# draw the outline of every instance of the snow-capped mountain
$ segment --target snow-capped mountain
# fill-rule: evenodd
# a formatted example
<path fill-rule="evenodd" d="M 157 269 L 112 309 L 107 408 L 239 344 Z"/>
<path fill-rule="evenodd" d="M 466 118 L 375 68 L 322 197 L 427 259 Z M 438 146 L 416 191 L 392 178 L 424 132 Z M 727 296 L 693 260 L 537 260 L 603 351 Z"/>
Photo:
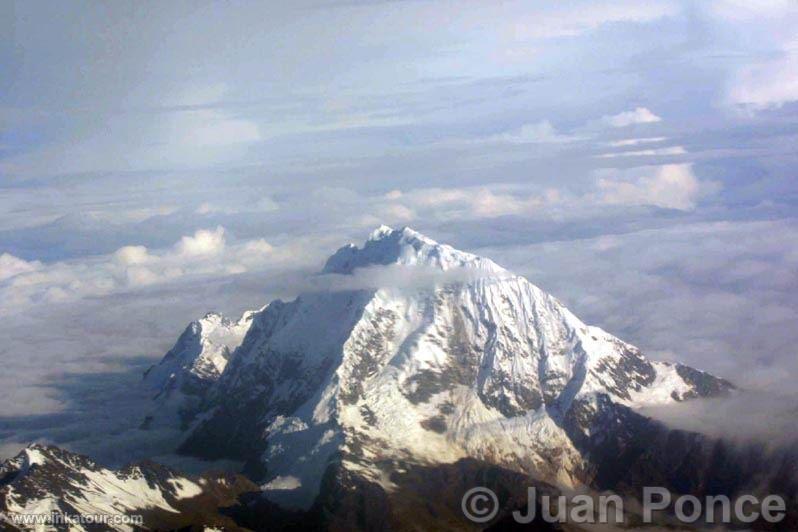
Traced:
<path fill-rule="evenodd" d="M 177 474 L 169 468 L 150 462 L 132 465 L 120 470 L 113 470 L 102 467 L 86 457 L 51 446 L 31 445 L 13 458 L 0 465 L 0 529 L 45 530 L 113 530 L 171 529 L 190 524 L 196 520 L 237 530 L 233 520 L 216 513 L 216 508 L 223 504 L 233 504 L 240 494 L 251 491 L 255 486 L 239 475 L 220 474 L 191 478 Z M 69 524 L 55 520 L 48 524 L 41 520 L 54 514 L 65 516 L 117 516 L 117 520 L 103 524 L 74 522 Z M 144 519 L 140 522 L 132 519 L 140 516 Z"/>
<path fill-rule="evenodd" d="M 639 408 L 732 393 L 731 383 L 687 366 L 648 360 L 637 348 L 596 327 L 584 324 L 552 296 L 487 259 L 444 246 L 414 231 L 381 227 L 361 247 L 346 245 L 329 258 L 310 291 L 289 302 L 275 301 L 234 321 L 212 313 L 190 325 L 162 361 L 146 372 L 143 383 L 154 392 L 152 413 L 141 427 L 166 426 L 183 429 L 182 454 L 244 461 L 246 479 L 238 475 L 187 477 L 151 462 L 115 471 L 57 448 L 33 446 L 0 467 L 0 520 L 22 513 L 144 513 L 147 528 L 218 527 L 228 530 L 381 530 L 392 529 L 474 530 L 461 511 L 463 493 L 483 485 L 500 495 L 502 508 L 496 525 L 526 503 L 527 486 L 554 495 L 566 490 L 610 491 L 637 498 L 642 486 L 663 486 L 676 493 L 735 495 L 755 491 L 783 493 L 797 516 L 798 461 L 792 449 L 770 449 L 760 444 L 739 448 L 700 434 L 672 429 L 637 412 Z M 534 524 L 540 530 L 572 530 L 567 526 Z M 787 528 L 798 526 L 798 517 L 792 517 Z"/>
<path fill-rule="evenodd" d="M 363 247 L 345 246 L 329 258 L 321 273 L 332 281 L 326 289 L 304 294 L 290 302 L 275 301 L 225 328 L 224 341 L 196 341 L 205 325 L 193 325 L 147 379 L 165 383 L 165 394 L 174 387 L 171 375 L 193 375 L 195 366 L 210 367 L 206 361 L 224 359 L 226 364 L 211 364 L 217 371 L 202 372 L 204 383 L 216 379 L 202 396 L 181 451 L 206 457 L 246 459 L 248 473 L 262 481 L 264 491 L 275 500 L 306 509 L 317 499 L 330 466 L 392 491 L 391 474 L 409 464 L 425 467 L 473 459 L 566 487 L 589 484 L 596 473 L 597 433 L 607 430 L 634 408 L 724 393 L 733 387 L 727 382 L 686 366 L 648 360 L 637 348 L 596 327 L 584 324 L 550 294 L 488 260 L 438 243 L 410 229 L 380 228 L 373 232 Z"/>

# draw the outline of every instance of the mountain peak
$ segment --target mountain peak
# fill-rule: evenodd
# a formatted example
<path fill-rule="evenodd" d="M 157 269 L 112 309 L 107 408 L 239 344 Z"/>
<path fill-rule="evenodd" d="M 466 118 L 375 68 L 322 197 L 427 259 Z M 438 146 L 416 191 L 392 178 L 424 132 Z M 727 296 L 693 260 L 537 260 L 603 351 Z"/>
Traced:
<path fill-rule="evenodd" d="M 431 239 L 407 226 L 397 229 L 391 227 L 383 224 L 374 230 L 369 236 L 368 241 L 395 240 L 407 239 L 408 240 L 417 240 L 432 245 L 439 245 L 437 242 Z"/>
<path fill-rule="evenodd" d="M 341 248 L 328 259 L 323 269 L 323 273 L 350 274 L 359 268 L 397 264 L 408 266 L 425 266 L 443 270 L 461 267 L 475 268 L 497 273 L 505 271 L 488 259 L 458 250 L 450 246 L 441 244 L 430 238 L 408 227 L 395 229 L 382 224 L 370 234 L 363 247 L 358 247 L 353 244 L 349 244 Z"/>
<path fill-rule="evenodd" d="M 394 232 L 394 229 L 386 225 L 382 224 L 371 233 L 368 239 L 370 241 L 375 241 L 380 240 L 384 238 Z"/>
<path fill-rule="evenodd" d="M 36 443 L 34 443 L 25 448 L 18 456 L 17 458 L 25 463 L 28 467 L 34 465 L 40 465 L 46 463 L 53 452 L 55 450 L 49 446 Z"/>
<path fill-rule="evenodd" d="M 310 292 L 288 303 L 272 303 L 242 324 L 238 335 L 203 330 L 170 352 L 150 378 L 184 394 L 164 392 L 164 404 L 179 399 L 179 422 L 190 430 L 179 451 L 211 459 L 228 458 L 244 461 L 258 476 L 267 499 L 308 509 L 323 488 L 324 470 L 340 457 L 340 466 L 379 483 L 389 472 L 381 465 L 409 459 L 418 463 L 453 463 L 468 456 L 573 488 L 587 478 L 592 454 L 610 428 L 623 425 L 627 410 L 643 406 L 670 404 L 696 397 L 722 395 L 731 385 L 686 367 L 648 360 L 637 348 L 598 328 L 584 324 L 552 296 L 487 259 L 439 243 L 411 229 L 382 226 L 371 233 L 360 247 L 348 244 L 331 256 L 324 267 L 325 274 L 352 275 L 365 268 L 364 280 L 378 279 L 372 288 Z M 195 380 L 198 364 L 217 352 L 224 355 L 224 367 Z M 382 267 L 391 271 L 367 272 Z"/>

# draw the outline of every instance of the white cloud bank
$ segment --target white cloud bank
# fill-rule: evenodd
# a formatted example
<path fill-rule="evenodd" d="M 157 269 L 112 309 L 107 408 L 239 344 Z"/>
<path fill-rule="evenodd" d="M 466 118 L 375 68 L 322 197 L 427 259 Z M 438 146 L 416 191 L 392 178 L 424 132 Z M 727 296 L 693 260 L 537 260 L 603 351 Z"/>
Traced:
<path fill-rule="evenodd" d="M 504 216 L 572 218 L 587 214 L 608 205 L 650 206 L 687 211 L 695 209 L 699 200 L 718 191 L 722 187 L 718 182 L 697 179 L 691 163 L 635 167 L 626 169 L 603 169 L 595 172 L 596 180 L 589 190 L 579 195 L 552 187 L 533 189 L 523 185 L 511 184 L 497 184 L 489 187 L 483 186 L 441 188 L 419 188 L 406 191 L 394 190 L 377 199 L 356 196 L 370 210 L 364 219 L 364 225 L 371 225 L 382 216 L 394 222 L 410 223 L 414 220 L 467 220 L 496 218 Z"/>
<path fill-rule="evenodd" d="M 110 255 L 88 258 L 78 261 L 67 261 L 51 263 L 29 262 L 6 253 L 0 256 L 0 313 L 7 312 L 20 306 L 38 302 L 49 303 L 110 294 L 118 291 L 129 290 L 180 279 L 190 276 L 215 275 L 232 275 L 258 269 L 277 259 L 278 255 L 269 243 L 260 238 L 229 245 L 223 226 L 212 229 L 199 229 L 192 235 L 183 236 L 173 247 L 163 250 L 152 250 L 140 245 L 123 246 Z"/>
<path fill-rule="evenodd" d="M 416 209 L 442 219 L 477 218 L 490 218 L 509 215 L 522 215 L 527 214 L 543 206 L 547 200 L 544 194 L 540 196 L 522 191 L 514 190 L 515 187 L 501 186 L 488 187 L 426 188 L 412 190 L 401 195 L 400 199 Z M 558 195 L 556 190 L 552 189 L 546 192 L 551 200 Z"/>

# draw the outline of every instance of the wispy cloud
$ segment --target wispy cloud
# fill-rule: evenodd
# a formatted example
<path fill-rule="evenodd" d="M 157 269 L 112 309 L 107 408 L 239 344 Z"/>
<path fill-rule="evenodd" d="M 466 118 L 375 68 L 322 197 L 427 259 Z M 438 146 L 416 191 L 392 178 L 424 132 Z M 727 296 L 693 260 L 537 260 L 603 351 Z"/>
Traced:
<path fill-rule="evenodd" d="M 634 138 L 617 140 L 608 142 L 607 145 L 611 147 L 619 147 L 636 146 L 642 144 L 658 143 L 667 140 L 667 137 L 645 137 L 641 138 Z"/>
<path fill-rule="evenodd" d="M 512 129 L 502 133 L 485 137 L 481 140 L 488 142 L 505 142 L 515 144 L 538 143 L 554 143 L 567 142 L 581 139 L 577 136 L 558 133 L 548 119 L 534 123 L 524 124 L 518 128 Z"/>
<path fill-rule="evenodd" d="M 793 2 L 786 0 L 753 3 L 734 0 L 715 0 L 706 4 L 706 8 L 716 17 L 729 25 L 726 29 L 731 35 L 732 46 L 739 52 L 746 53 L 748 60 L 734 65 L 727 83 L 726 93 L 721 99 L 724 103 L 756 111 L 777 108 L 798 100 L 798 78 L 795 74 L 798 69 L 798 41 L 794 29 L 798 21 L 798 13 Z M 751 43 L 756 43 L 750 50 L 745 47 L 746 43 L 737 37 L 744 33 Z"/>
<path fill-rule="evenodd" d="M 603 158 L 631 157 L 658 156 L 683 155 L 688 152 L 681 146 L 670 146 L 668 147 L 643 149 L 641 150 L 628 150 L 601 154 L 596 157 Z"/>
<path fill-rule="evenodd" d="M 647 108 L 645 107 L 636 107 L 635 109 L 618 113 L 614 115 L 607 115 L 601 118 L 601 122 L 609 126 L 616 128 L 626 127 L 631 125 L 653 123 L 660 122 L 662 119 Z"/>

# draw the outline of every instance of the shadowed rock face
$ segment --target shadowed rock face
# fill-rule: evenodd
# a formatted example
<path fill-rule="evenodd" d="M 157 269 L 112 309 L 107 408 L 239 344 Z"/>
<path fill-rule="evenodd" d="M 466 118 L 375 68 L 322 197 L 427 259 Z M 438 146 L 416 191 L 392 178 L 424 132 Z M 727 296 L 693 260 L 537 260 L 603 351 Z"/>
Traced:
<path fill-rule="evenodd" d="M 590 452 L 591 458 L 585 477 L 589 485 L 598 490 L 608 489 L 639 500 L 644 486 L 662 486 L 676 494 L 689 494 L 701 498 L 712 495 L 726 495 L 732 500 L 744 494 L 753 494 L 761 498 L 770 494 L 782 495 L 787 502 L 787 518 L 781 524 L 772 524 L 760 519 L 749 525 L 739 523 L 731 528 L 763 530 L 793 530 L 798 522 L 798 454 L 794 447 L 769 448 L 765 443 L 735 443 L 690 432 L 673 430 L 654 420 L 644 417 L 628 408 L 604 400 L 601 414 L 592 417 L 592 436 L 585 436 L 574 422 L 573 428 L 574 438 L 580 448 Z"/>
<path fill-rule="evenodd" d="M 304 512 L 274 511 L 273 504 L 266 499 L 249 496 L 240 498 L 240 503 L 224 511 L 243 526 L 256 530 L 434 530 L 448 531 L 479 530 L 491 525 L 496 527 L 511 516 L 512 511 L 522 509 L 527 501 L 527 487 L 535 487 L 541 495 L 546 494 L 553 497 L 560 493 L 556 488 L 518 473 L 470 459 L 464 459 L 451 464 L 432 466 L 404 463 L 389 476 L 393 486 L 390 491 L 337 463 L 332 464 L 325 470 L 319 495 L 310 509 Z M 476 525 L 464 516 L 461 506 L 463 494 L 475 486 L 487 487 L 496 493 L 501 507 L 494 520 L 486 525 Z M 536 530 L 571 530 L 555 525 L 549 525 L 538 519 L 535 523 Z"/>

